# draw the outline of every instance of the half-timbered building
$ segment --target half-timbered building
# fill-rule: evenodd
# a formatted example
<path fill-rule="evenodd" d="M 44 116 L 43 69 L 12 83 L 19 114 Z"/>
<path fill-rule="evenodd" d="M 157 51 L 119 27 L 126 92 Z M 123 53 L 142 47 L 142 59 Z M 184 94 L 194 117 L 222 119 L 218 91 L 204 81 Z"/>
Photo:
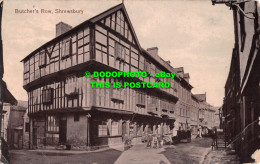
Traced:
<path fill-rule="evenodd" d="M 56 38 L 46 43 L 31 53 L 21 61 L 24 63 L 24 88 L 28 93 L 28 114 L 30 122 L 30 148 L 37 147 L 44 145 L 50 145 L 55 146 L 61 144 L 86 147 L 100 145 L 108 145 L 122 143 L 122 138 L 126 135 L 132 134 L 134 142 L 140 142 L 146 133 L 172 134 L 174 126 L 176 105 L 182 87 L 188 88 L 189 93 L 192 87 L 184 78 L 178 75 L 173 79 L 169 78 L 156 78 L 151 76 L 144 78 L 120 78 L 106 77 L 102 78 L 88 77 L 83 76 L 85 71 L 121 71 L 125 72 L 134 71 L 145 71 L 153 75 L 161 71 L 170 73 L 175 71 L 170 65 L 158 56 L 158 48 L 155 47 L 145 50 L 141 47 L 123 3 L 112 8 L 88 20 L 73 28 L 62 22 L 56 25 Z M 100 88 L 92 87 L 90 82 L 127 82 L 125 81 L 142 82 L 170 82 L 171 88 L 136 89 L 132 88 Z"/>

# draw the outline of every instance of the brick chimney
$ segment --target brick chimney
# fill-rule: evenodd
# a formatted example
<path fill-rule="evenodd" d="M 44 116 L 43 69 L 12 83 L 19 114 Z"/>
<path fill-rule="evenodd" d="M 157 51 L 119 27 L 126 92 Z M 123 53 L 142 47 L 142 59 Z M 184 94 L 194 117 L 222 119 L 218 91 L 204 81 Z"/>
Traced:
<path fill-rule="evenodd" d="M 66 32 L 70 30 L 71 28 L 72 30 L 72 26 L 69 25 L 63 22 L 58 22 L 60 23 L 56 24 L 56 36 L 57 38 L 60 34 L 61 35 Z"/>
<path fill-rule="evenodd" d="M 178 67 L 180 68 L 174 68 L 175 72 L 181 77 L 183 78 L 184 74 L 184 68 L 182 67 Z"/>
<path fill-rule="evenodd" d="M 148 53 L 152 55 L 153 56 L 158 56 L 158 47 L 151 47 L 153 48 L 149 48 L 147 49 Z"/>

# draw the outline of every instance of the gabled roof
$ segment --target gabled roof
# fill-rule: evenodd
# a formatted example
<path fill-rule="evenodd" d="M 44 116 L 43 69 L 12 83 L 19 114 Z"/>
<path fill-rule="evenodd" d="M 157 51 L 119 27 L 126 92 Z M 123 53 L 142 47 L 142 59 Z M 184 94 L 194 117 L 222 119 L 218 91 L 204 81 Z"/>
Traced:
<path fill-rule="evenodd" d="M 126 9 L 123 3 L 120 4 L 115 6 L 93 17 L 87 20 L 80 24 L 68 31 L 62 34 L 57 37 L 56 37 L 48 42 L 47 42 L 38 48 L 23 59 L 20 61 L 22 62 L 33 55 L 44 47 L 52 43 L 57 41 L 65 36 L 70 34 L 71 32 L 75 31 L 80 28 L 89 23 L 95 23 L 99 21 L 104 18 L 105 18 L 109 15 L 119 10 L 122 10 L 126 17 L 128 23 L 130 27 L 130 31 L 132 32 L 133 38 L 134 39 L 136 44 L 140 51 L 142 50 L 140 44 L 138 40 L 131 22 L 126 10 Z"/>
<path fill-rule="evenodd" d="M 89 20 L 90 21 L 93 23 L 95 23 L 115 12 L 121 9 L 125 15 L 126 17 L 126 19 L 129 25 L 132 32 L 132 34 L 140 51 L 141 51 L 141 46 L 139 42 L 133 27 L 129 17 L 127 13 L 126 9 L 123 3 L 120 4 L 109 9 L 94 17 Z"/>

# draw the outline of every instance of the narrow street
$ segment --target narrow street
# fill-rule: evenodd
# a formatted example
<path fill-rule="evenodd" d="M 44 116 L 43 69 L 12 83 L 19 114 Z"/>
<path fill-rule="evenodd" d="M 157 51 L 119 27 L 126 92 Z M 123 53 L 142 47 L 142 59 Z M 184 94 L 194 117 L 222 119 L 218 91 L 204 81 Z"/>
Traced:
<path fill-rule="evenodd" d="M 144 144 L 134 146 L 133 148 L 123 153 L 116 162 L 116 164 L 121 164 L 125 163 L 130 164 L 148 164 L 155 163 L 153 164 L 162 163 L 180 164 L 197 163 L 201 163 L 204 158 L 209 149 L 210 149 L 212 141 L 210 138 L 199 138 L 194 140 L 193 139 L 191 143 L 180 143 L 176 145 L 165 146 L 164 148 L 156 149 L 146 149 Z"/>
<path fill-rule="evenodd" d="M 112 163 L 121 164 L 143 164 L 147 163 L 151 164 L 164 163 L 176 163 L 180 164 L 193 163 L 201 163 L 206 155 L 206 154 L 210 148 L 212 139 L 208 138 L 200 138 L 194 140 L 190 143 L 180 143 L 176 145 L 165 146 L 164 148 L 154 149 L 147 149 L 145 144 L 136 145 L 130 149 L 126 151 L 122 151 L 122 149 L 111 149 L 102 151 L 94 152 L 57 151 L 42 151 L 14 150 L 10 151 L 11 159 L 11 164 L 64 164 L 64 160 L 67 164 L 91 164 L 95 163 L 100 164 L 108 164 Z"/>

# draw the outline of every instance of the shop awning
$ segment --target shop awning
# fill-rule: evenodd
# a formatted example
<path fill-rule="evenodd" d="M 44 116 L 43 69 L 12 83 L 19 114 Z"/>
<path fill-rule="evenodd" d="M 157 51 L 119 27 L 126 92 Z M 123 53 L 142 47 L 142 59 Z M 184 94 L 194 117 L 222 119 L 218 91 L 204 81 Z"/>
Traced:
<path fill-rule="evenodd" d="M 0 81 L 1 83 L 1 94 L 3 103 L 9 103 L 13 105 L 17 105 L 17 101 L 7 88 L 7 87 L 6 83 L 2 80 Z"/>

